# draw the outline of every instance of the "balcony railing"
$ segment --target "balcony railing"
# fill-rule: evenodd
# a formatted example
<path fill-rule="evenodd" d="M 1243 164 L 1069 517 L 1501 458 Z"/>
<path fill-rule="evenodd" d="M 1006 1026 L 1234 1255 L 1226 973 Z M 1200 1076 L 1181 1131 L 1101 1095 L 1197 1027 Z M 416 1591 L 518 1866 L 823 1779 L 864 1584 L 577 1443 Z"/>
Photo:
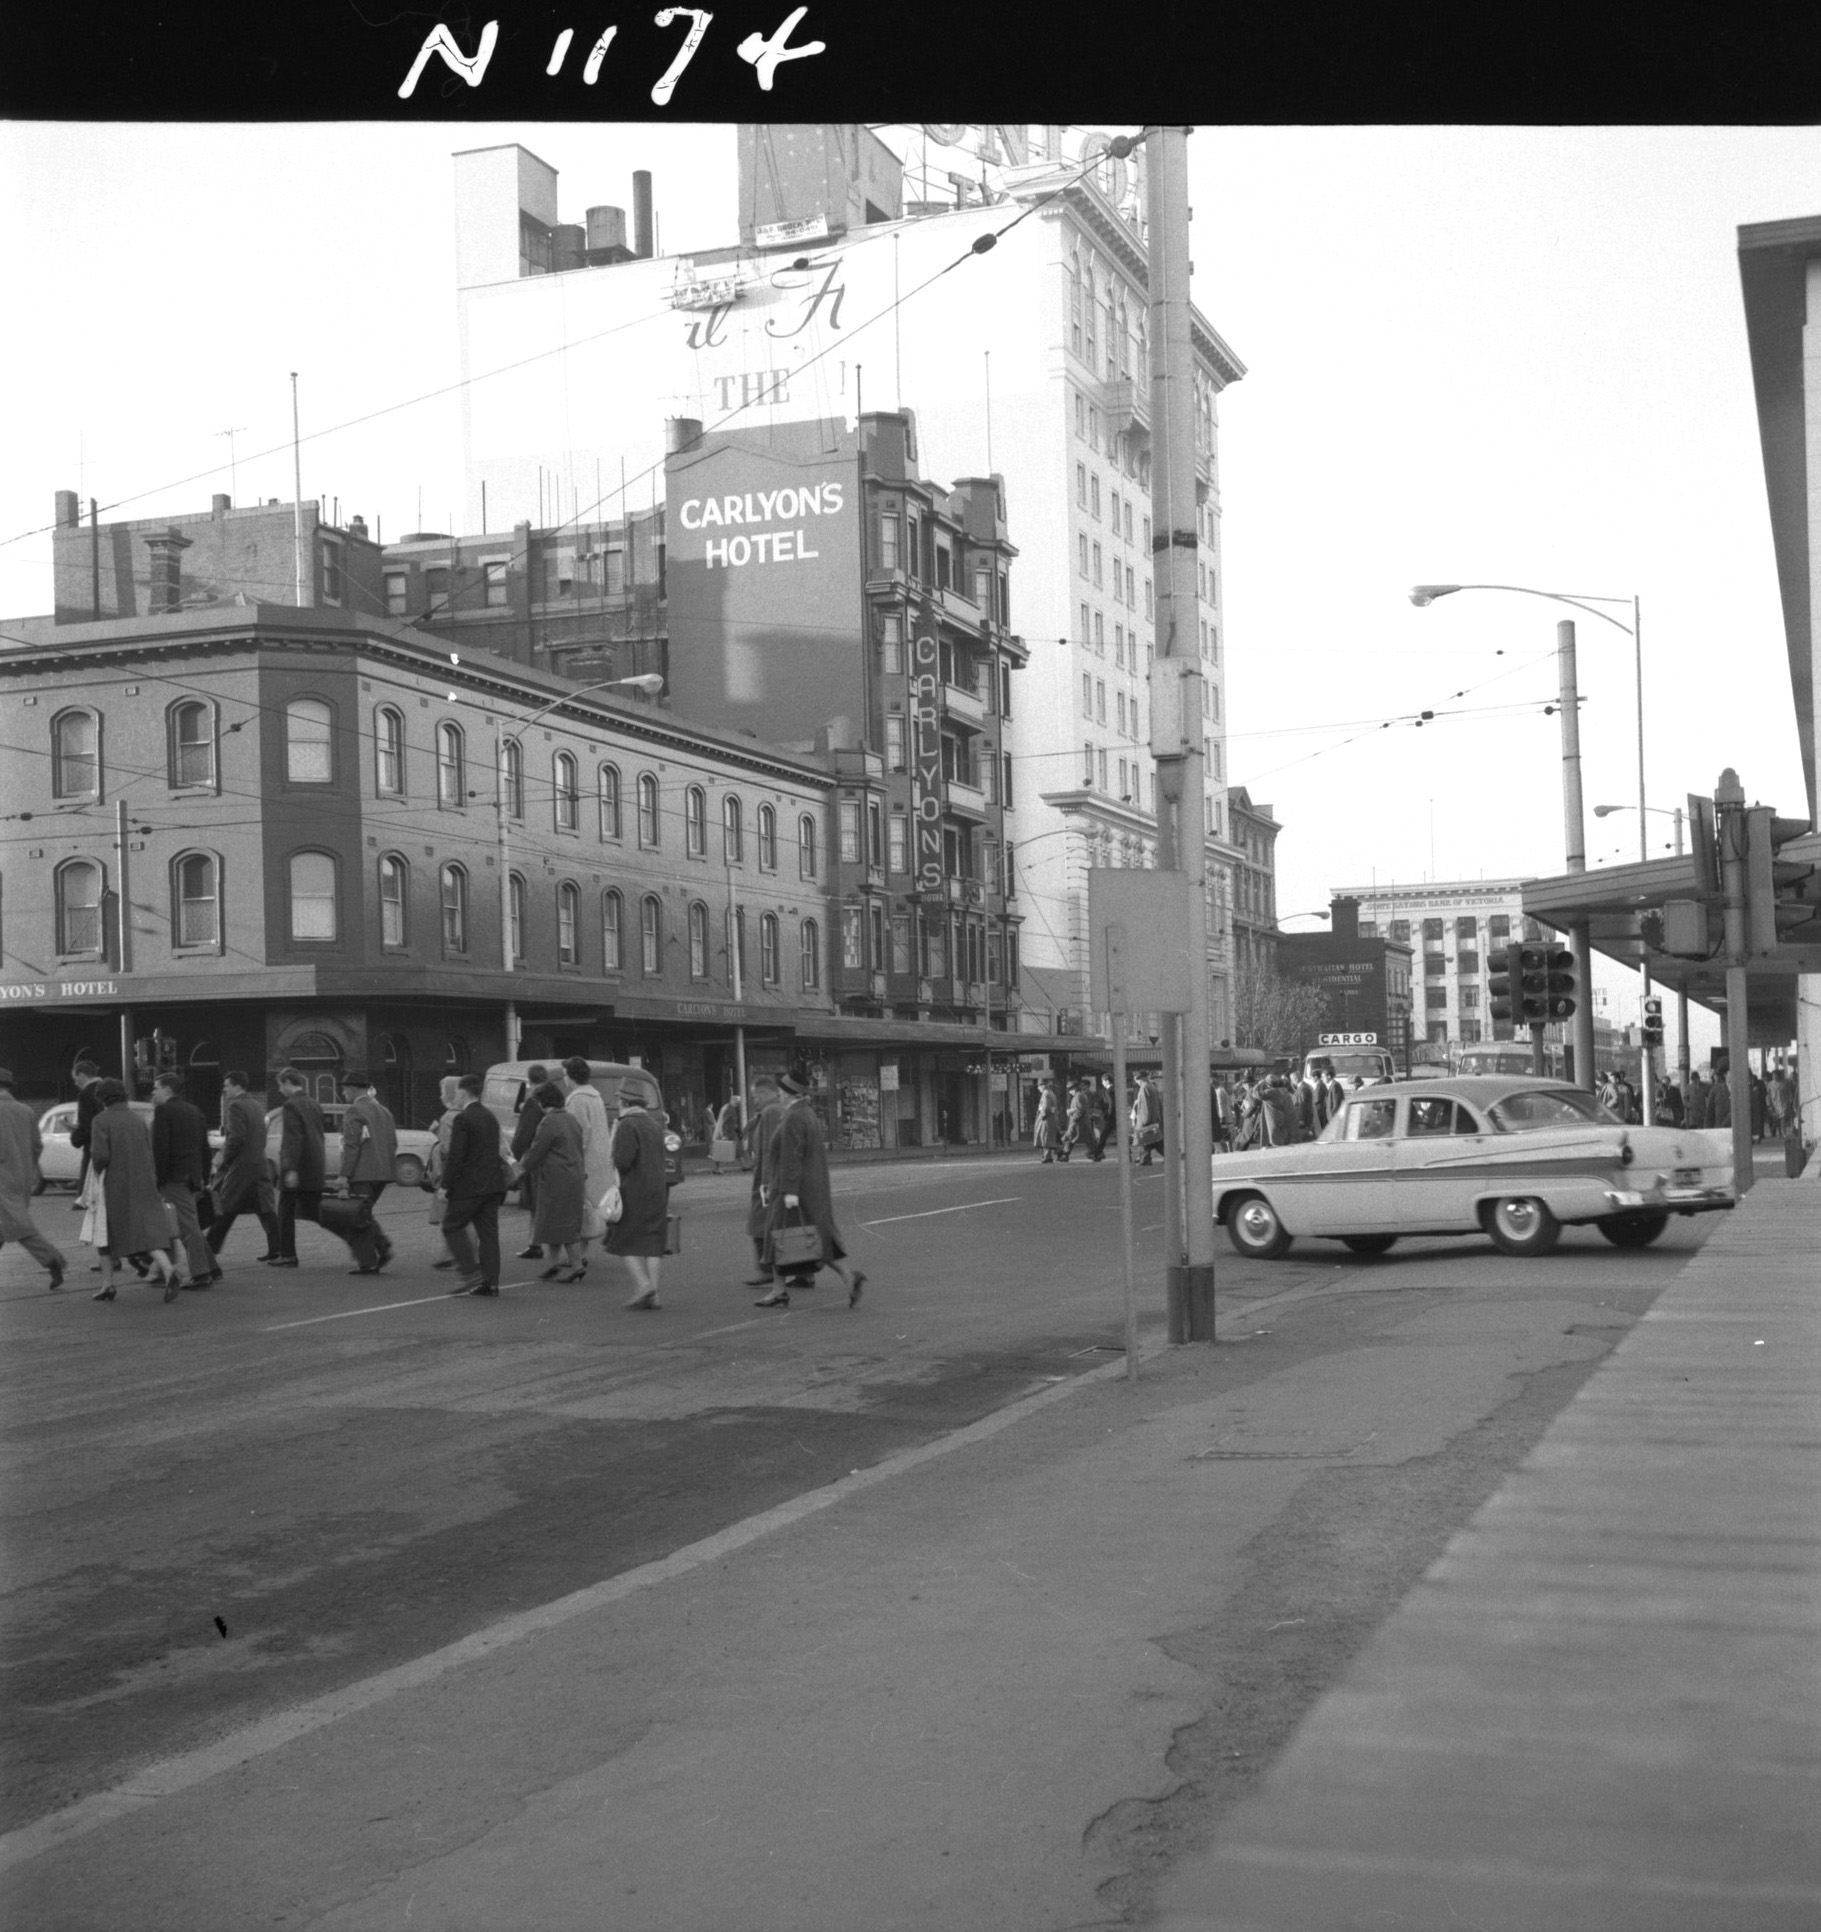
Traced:
<path fill-rule="evenodd" d="M 1127 378 L 1104 383 L 1103 392 L 1111 429 L 1116 434 L 1130 428 L 1149 434 L 1149 386 Z"/>
<path fill-rule="evenodd" d="M 983 701 L 975 692 L 963 687 L 945 683 L 941 686 L 943 708 L 952 718 L 976 728 L 983 726 L 986 713 Z"/>
<path fill-rule="evenodd" d="M 944 804 L 946 808 L 986 821 L 987 803 L 984 792 L 979 786 L 952 778 L 945 781 L 944 792 Z"/>

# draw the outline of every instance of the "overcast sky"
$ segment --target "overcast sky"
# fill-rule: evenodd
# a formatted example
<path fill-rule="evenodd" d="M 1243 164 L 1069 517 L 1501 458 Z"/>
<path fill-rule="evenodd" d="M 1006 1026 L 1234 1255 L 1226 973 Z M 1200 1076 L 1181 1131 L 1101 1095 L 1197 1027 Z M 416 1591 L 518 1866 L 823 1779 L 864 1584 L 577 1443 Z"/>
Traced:
<path fill-rule="evenodd" d="M 1648 797 L 1668 807 L 1735 765 L 1750 795 L 1797 815 L 1805 809 L 1740 300 L 1736 226 L 1821 212 L 1821 134 L 1811 129 L 1295 128 L 1198 130 L 1190 144 L 1195 299 L 1249 370 L 1221 399 L 1231 775 L 1278 814 L 1281 910 L 1319 909 L 1338 883 L 1550 873 L 1563 867 L 1554 651 L 1559 606 L 1483 592 L 1413 609 L 1410 583 L 1483 581 L 1642 599 Z M 196 511 L 231 483 L 237 501 L 292 496 L 289 370 L 300 371 L 304 490 L 385 529 L 456 528 L 461 492 L 450 152 L 517 139 L 560 170 L 564 219 L 599 201 L 629 206 L 632 169 L 651 168 L 663 252 L 723 244 L 735 233 L 733 128 L 511 124 L 185 127 L 13 123 L 0 128 L 0 258 L 12 265 L 9 378 L 0 407 L 0 613 L 49 610 L 52 493 L 70 487 L 125 516 Z M 1633 657 L 1628 635 L 1578 619 L 1587 806 L 1636 800 Z M 1588 811 L 1589 864 L 1637 856 L 1636 814 Z M 1633 1015 L 1625 977 L 1606 969 L 1620 1021 Z M 1652 851 L 1669 847 L 1671 821 L 1650 818 Z"/>

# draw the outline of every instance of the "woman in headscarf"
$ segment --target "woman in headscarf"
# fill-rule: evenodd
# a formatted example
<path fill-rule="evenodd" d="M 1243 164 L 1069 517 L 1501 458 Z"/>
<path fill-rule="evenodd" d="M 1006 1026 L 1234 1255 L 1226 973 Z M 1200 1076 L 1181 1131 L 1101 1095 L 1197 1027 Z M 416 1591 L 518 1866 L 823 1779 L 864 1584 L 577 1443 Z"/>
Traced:
<path fill-rule="evenodd" d="M 629 1309 L 657 1309 L 659 1272 L 666 1244 L 668 1191 L 663 1134 L 658 1121 L 643 1105 L 639 1091 L 629 1086 L 622 1091 L 620 1114 L 611 1139 L 611 1159 L 621 1194 L 622 1210 L 619 1220 L 607 1224 L 603 1250 L 625 1260 L 636 1290 L 628 1305 Z"/>
<path fill-rule="evenodd" d="M 145 1123 L 129 1109 L 126 1087 L 117 1080 L 99 1082 L 101 1106 L 91 1125 L 89 1151 L 92 1167 L 101 1176 L 106 1218 L 106 1240 L 99 1247 L 104 1283 L 93 1299 L 113 1301 L 115 1262 L 121 1256 L 146 1254 L 162 1286 L 166 1303 L 177 1299 L 179 1275 L 168 1253 L 175 1232 L 156 1182 L 150 1133 Z"/>
<path fill-rule="evenodd" d="M 545 1083 L 533 1091 L 526 1104 L 540 1113 L 530 1146 L 513 1170 L 514 1179 L 533 1178 L 534 1219 L 530 1237 L 550 1261 L 540 1279 L 574 1281 L 583 1278 L 582 1241 L 585 1199 L 585 1165 L 581 1122 L 565 1110 L 565 1095 L 555 1083 Z"/>

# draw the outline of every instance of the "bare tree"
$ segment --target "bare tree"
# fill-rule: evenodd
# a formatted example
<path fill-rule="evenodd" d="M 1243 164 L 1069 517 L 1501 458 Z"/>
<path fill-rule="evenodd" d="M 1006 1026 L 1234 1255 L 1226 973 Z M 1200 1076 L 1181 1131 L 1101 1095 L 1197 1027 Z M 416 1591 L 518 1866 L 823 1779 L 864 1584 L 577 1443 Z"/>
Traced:
<path fill-rule="evenodd" d="M 1313 1036 L 1329 1024 L 1329 998 L 1321 986 L 1287 978 L 1271 966 L 1241 963 L 1233 978 L 1234 1043 L 1275 1054 L 1296 1055 Z"/>

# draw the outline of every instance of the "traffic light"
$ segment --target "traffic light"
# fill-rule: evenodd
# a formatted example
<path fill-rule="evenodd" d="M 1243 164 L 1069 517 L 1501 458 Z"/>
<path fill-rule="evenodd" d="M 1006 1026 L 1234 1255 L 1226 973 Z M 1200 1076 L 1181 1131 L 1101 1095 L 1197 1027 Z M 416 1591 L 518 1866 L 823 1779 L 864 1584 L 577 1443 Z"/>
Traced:
<path fill-rule="evenodd" d="M 1573 952 L 1567 949 L 1550 949 L 1546 955 L 1546 985 L 1545 1016 L 1549 1019 L 1565 1019 L 1575 1013 L 1577 985 Z"/>
<path fill-rule="evenodd" d="M 1759 957 L 1777 952 L 1781 936 L 1821 916 L 1821 902 L 1816 898 L 1815 866 L 1782 860 L 1777 855 L 1783 845 L 1811 831 L 1811 821 L 1777 817 L 1769 807 L 1755 806 L 1746 811 L 1746 897 L 1748 953 Z"/>
<path fill-rule="evenodd" d="M 1642 1030 L 1643 1045 L 1648 1049 L 1660 1046 L 1664 1039 L 1663 1001 L 1660 996 L 1648 995 L 1643 999 Z"/>
<path fill-rule="evenodd" d="M 1514 1023 L 1521 995 L 1513 983 L 1513 964 L 1509 950 L 1501 950 L 1491 954 L 1488 963 L 1491 976 L 1489 980 L 1489 1007 L 1491 1018 L 1497 1023 Z"/>
<path fill-rule="evenodd" d="M 1540 946 L 1520 946 L 1490 955 L 1490 1013 L 1495 1022 L 1541 1025 L 1548 1017 L 1549 953 Z"/>

